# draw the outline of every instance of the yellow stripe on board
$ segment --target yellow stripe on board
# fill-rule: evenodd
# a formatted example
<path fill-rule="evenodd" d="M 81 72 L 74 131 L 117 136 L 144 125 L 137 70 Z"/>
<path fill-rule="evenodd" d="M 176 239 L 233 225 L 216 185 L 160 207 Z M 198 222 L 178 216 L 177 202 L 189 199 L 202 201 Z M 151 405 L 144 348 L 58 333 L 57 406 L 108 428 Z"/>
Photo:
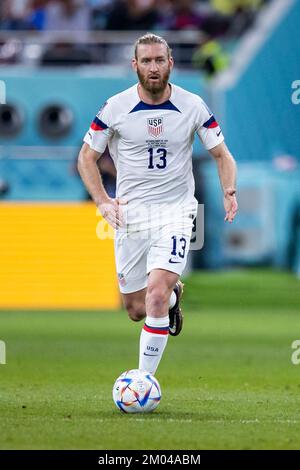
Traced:
<path fill-rule="evenodd" d="M 96 229 L 100 219 L 97 215 L 94 203 L 59 203 L 55 204 L 29 203 L 5 203 L 0 203 L 0 218 L 1 222 L 0 239 L 0 308 L 43 308 L 108 309 L 119 308 L 120 304 L 114 261 L 113 240 L 99 240 L 96 235 Z"/>

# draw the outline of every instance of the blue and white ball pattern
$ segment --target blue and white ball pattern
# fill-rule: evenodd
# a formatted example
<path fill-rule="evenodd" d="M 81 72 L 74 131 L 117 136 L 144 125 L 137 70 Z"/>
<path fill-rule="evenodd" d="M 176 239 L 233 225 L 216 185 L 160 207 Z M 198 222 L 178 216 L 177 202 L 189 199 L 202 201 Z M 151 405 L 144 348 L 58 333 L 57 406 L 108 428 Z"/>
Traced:
<path fill-rule="evenodd" d="M 113 399 L 117 407 L 122 411 L 126 413 L 145 413 L 154 411 L 161 399 L 161 389 L 158 380 L 149 372 L 138 369 L 134 369 L 123 372 L 117 379 L 113 387 Z"/>

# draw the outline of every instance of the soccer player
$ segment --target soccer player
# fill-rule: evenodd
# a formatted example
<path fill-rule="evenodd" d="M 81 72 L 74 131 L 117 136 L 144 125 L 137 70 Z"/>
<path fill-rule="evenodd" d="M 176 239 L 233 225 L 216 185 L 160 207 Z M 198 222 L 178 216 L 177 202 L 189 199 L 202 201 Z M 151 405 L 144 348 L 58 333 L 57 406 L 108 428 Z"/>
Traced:
<path fill-rule="evenodd" d="M 221 130 L 212 113 L 201 98 L 169 82 L 170 73 L 173 67 L 173 59 L 167 42 L 161 37 L 148 33 L 137 40 L 132 65 L 139 79 L 137 84 L 107 100 L 98 113 L 85 136 L 78 160 L 78 169 L 83 181 L 105 220 L 115 229 L 115 255 L 120 291 L 130 318 L 134 321 L 145 319 L 140 338 L 139 368 L 155 373 L 167 343 L 169 333 L 174 336 L 181 332 L 183 317 L 180 307 L 183 286 L 179 278 L 185 267 L 193 223 L 197 209 L 197 202 L 194 196 L 194 180 L 192 170 L 192 146 L 195 132 L 199 136 L 204 146 L 215 159 L 224 196 L 225 221 L 232 222 L 237 212 L 236 189 L 236 168 L 235 161 L 225 145 Z M 97 164 L 107 145 L 117 170 L 117 181 L 116 198 L 110 198 L 103 187 Z"/>

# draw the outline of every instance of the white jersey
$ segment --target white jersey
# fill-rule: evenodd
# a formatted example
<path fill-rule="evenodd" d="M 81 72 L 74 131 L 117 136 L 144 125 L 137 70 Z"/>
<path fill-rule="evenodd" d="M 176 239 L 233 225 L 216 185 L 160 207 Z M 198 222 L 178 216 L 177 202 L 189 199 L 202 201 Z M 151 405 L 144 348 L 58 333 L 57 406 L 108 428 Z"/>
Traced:
<path fill-rule="evenodd" d="M 116 197 L 126 199 L 128 203 L 127 208 L 127 224 L 139 225 L 144 223 L 143 228 L 147 228 L 145 212 L 137 209 L 141 206 L 154 209 L 155 205 L 177 208 L 185 207 L 194 215 L 196 211 L 197 202 L 194 196 L 195 185 L 192 170 L 192 147 L 195 133 L 197 133 L 205 148 L 209 150 L 222 142 L 224 138 L 220 129 L 212 113 L 200 97 L 177 86 L 171 84 L 171 97 L 165 102 L 158 105 L 146 104 L 140 99 L 136 85 L 110 98 L 102 107 L 95 118 L 84 138 L 84 142 L 97 152 L 103 153 L 107 145 L 117 170 L 117 176 Z"/>

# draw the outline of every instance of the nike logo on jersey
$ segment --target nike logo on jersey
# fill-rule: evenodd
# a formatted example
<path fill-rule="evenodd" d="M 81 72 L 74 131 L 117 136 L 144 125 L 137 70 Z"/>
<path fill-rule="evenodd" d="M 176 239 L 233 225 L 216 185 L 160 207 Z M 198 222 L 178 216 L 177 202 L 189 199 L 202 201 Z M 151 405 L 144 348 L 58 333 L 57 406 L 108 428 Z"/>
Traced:
<path fill-rule="evenodd" d="M 156 355 L 152 354 L 150 354 L 144 353 L 145 356 L 153 356 L 154 357 L 159 355 L 154 354 Z"/>
<path fill-rule="evenodd" d="M 221 133 L 221 129 L 218 133 L 217 131 L 217 135 L 218 137 Z"/>
<path fill-rule="evenodd" d="M 182 263 L 180 262 L 182 261 L 178 261 L 172 260 L 170 257 L 169 262 L 169 263 L 176 264 Z"/>

